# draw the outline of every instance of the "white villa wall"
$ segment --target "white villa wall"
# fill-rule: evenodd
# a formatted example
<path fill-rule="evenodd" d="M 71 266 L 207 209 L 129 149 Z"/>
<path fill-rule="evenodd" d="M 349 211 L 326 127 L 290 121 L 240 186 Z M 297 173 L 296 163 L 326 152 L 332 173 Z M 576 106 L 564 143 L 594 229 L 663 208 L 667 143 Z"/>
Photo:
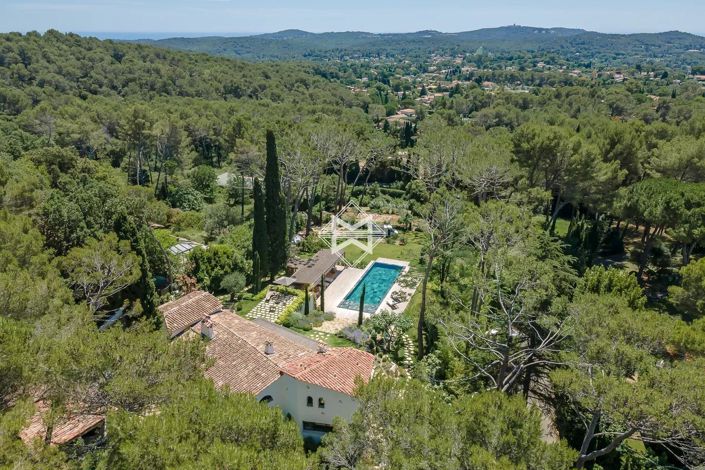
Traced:
<path fill-rule="evenodd" d="M 357 406 L 356 400 L 351 396 L 318 386 L 302 382 L 288 375 L 284 374 L 256 396 L 259 401 L 268 395 L 274 398 L 269 404 L 280 408 L 286 416 L 288 413 L 297 424 L 301 433 L 305 437 L 310 437 L 319 440 L 325 433 L 303 430 L 303 422 L 307 421 L 321 424 L 332 425 L 334 417 L 340 417 L 349 422 Z M 307 396 L 313 397 L 313 407 L 307 407 Z M 318 407 L 319 398 L 324 398 L 325 408 Z"/>

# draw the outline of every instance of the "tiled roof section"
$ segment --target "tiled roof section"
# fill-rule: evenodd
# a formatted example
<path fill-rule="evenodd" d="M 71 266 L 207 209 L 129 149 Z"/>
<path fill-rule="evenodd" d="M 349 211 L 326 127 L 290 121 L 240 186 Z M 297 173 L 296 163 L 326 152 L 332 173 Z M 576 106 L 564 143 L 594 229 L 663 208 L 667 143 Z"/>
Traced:
<path fill-rule="evenodd" d="M 207 315 L 214 313 L 222 309 L 222 303 L 210 293 L 203 291 L 194 291 L 180 298 L 157 307 L 164 317 L 165 324 L 170 338 L 173 338 L 192 326 L 196 324 Z"/>
<path fill-rule="evenodd" d="M 62 445 L 70 442 L 103 425 L 105 419 L 105 415 L 95 414 L 74 414 L 58 422 L 52 431 L 51 444 L 56 445 Z M 43 420 L 44 415 L 48 409 L 46 403 L 40 401 L 35 403 L 37 410 L 30 420 L 29 425 L 19 433 L 20 438 L 27 444 L 38 438 L 43 440 L 46 433 L 46 427 Z"/>
<path fill-rule="evenodd" d="M 279 370 L 278 366 L 266 358 L 262 353 L 230 331 L 216 326 L 214 339 L 210 340 L 206 348 L 207 353 L 214 361 L 213 365 L 206 371 L 206 376 L 212 379 L 217 387 L 227 386 L 231 391 L 257 394 L 279 377 Z"/>
<path fill-rule="evenodd" d="M 358 377 L 365 383 L 369 381 L 373 374 L 374 368 L 374 356 L 366 352 L 352 348 L 332 348 L 324 353 L 319 353 L 289 362 L 282 367 L 283 372 L 301 381 L 316 385 L 342 393 L 352 395 L 356 386 L 355 382 Z"/>
<path fill-rule="evenodd" d="M 214 336 L 206 346 L 207 355 L 216 362 L 206 371 L 206 375 L 211 378 L 217 386 L 227 386 L 233 391 L 257 394 L 280 376 L 280 366 L 290 361 L 315 354 L 316 348 L 303 342 L 295 342 L 279 334 L 273 329 L 269 329 L 241 317 L 226 310 L 211 316 Z M 274 354 L 265 355 L 265 344 L 269 341 L 273 343 Z M 193 329 L 200 331 L 200 324 Z"/>

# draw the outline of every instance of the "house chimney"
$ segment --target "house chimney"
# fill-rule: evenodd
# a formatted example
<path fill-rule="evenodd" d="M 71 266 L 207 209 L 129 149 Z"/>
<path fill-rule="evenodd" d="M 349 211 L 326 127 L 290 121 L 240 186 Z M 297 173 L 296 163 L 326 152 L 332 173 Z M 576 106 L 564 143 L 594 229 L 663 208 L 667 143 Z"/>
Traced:
<path fill-rule="evenodd" d="M 213 324 L 210 316 L 205 316 L 201 322 L 201 334 L 204 338 L 211 339 L 214 337 Z"/>
<path fill-rule="evenodd" d="M 265 343 L 265 347 L 264 351 L 266 355 L 270 355 L 274 354 L 274 347 L 273 342 L 269 341 L 266 341 Z"/>

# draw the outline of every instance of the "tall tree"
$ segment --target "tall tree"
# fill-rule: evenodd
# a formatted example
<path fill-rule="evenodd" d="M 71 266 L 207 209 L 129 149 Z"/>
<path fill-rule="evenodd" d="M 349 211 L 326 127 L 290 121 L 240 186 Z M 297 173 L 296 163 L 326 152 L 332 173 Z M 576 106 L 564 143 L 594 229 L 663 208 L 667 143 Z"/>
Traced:
<path fill-rule="evenodd" d="M 649 260 L 654 241 L 657 235 L 667 229 L 678 225 L 685 213 L 684 183 L 669 179 L 647 179 L 634 184 L 622 190 L 615 203 L 617 211 L 624 219 L 631 220 L 637 224 L 643 224 L 644 228 L 641 241 L 641 254 L 639 260 L 638 278 L 641 279 Z"/>
<path fill-rule="evenodd" d="M 73 248 L 63 260 L 62 264 L 68 275 L 71 283 L 87 302 L 91 313 L 95 314 L 104 307 L 112 296 L 117 294 L 139 279 L 140 275 L 139 263 L 140 259 L 130 250 L 130 242 L 126 240 L 119 241 L 114 233 L 110 233 L 99 240 L 91 239 L 82 247 Z"/>
<path fill-rule="evenodd" d="M 273 280 L 276 274 L 285 267 L 287 259 L 287 221 L 285 204 L 281 190 L 281 182 L 275 137 L 272 131 L 268 130 L 266 134 L 266 152 L 265 185 L 265 215 L 268 240 L 270 248 L 268 261 L 270 280 Z"/>
<path fill-rule="evenodd" d="M 366 284 L 363 284 L 362 290 L 360 296 L 358 314 L 358 319 L 357 323 L 358 327 L 362 326 L 364 315 L 363 316 L 365 302 L 366 288 Z"/>
<path fill-rule="evenodd" d="M 140 313 L 150 317 L 154 316 L 156 312 L 156 300 L 157 295 L 152 273 L 150 267 L 144 241 L 144 237 L 149 235 L 142 229 L 139 230 L 134 220 L 128 216 L 125 212 L 121 212 L 115 219 L 114 224 L 114 230 L 120 240 L 129 240 L 133 252 L 140 258 L 140 277 L 136 283 L 129 288 L 133 297 L 139 299 L 139 303 Z"/>
<path fill-rule="evenodd" d="M 700 372 L 704 366 L 702 357 L 687 359 L 697 351 L 689 351 L 681 338 L 694 333 L 686 324 L 665 315 L 646 310 L 635 311 L 629 308 L 623 296 L 590 294 L 579 296 L 569 309 L 574 322 L 569 347 L 564 348 L 561 362 L 567 365 L 550 374 L 556 391 L 568 399 L 566 412 L 575 413 L 582 424 L 579 455 L 576 464 L 578 468 L 609 454 L 629 438 L 637 436 L 642 442 L 663 447 L 688 468 L 695 468 L 705 463 L 705 433 L 704 408 L 705 380 Z"/>
<path fill-rule="evenodd" d="M 463 219 L 462 215 L 463 205 L 456 195 L 443 191 L 436 192 L 428 204 L 424 209 L 422 225 L 427 237 L 425 248 L 425 264 L 421 290 L 421 302 L 417 327 L 417 354 L 420 359 L 425 355 L 424 339 L 425 317 L 427 306 L 428 286 L 435 259 L 451 250 L 460 242 L 462 234 Z"/>
<path fill-rule="evenodd" d="M 324 312 L 325 312 L 325 276 L 323 275 L 321 276 L 320 285 L 320 310 Z"/>
<path fill-rule="evenodd" d="M 269 267 L 270 246 L 265 217 L 265 203 L 261 185 L 259 179 L 255 177 L 253 190 L 254 206 L 254 219 L 252 243 L 253 265 L 253 277 L 252 282 L 256 289 L 259 285 L 259 282 L 262 276 L 262 267 Z"/>

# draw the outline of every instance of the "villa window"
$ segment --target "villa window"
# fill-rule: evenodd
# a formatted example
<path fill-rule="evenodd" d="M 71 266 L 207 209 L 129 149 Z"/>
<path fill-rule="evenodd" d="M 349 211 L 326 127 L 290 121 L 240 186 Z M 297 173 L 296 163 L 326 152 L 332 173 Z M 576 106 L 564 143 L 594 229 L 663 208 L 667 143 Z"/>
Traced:
<path fill-rule="evenodd" d="M 307 399 L 307 407 L 313 407 L 313 398 L 310 396 L 308 396 Z"/>
<path fill-rule="evenodd" d="M 318 408 L 325 408 L 325 402 L 323 398 L 319 398 L 318 401 Z"/>
<path fill-rule="evenodd" d="M 265 395 L 260 401 L 260 403 L 269 403 L 273 401 L 273 397 L 270 395 Z"/>

